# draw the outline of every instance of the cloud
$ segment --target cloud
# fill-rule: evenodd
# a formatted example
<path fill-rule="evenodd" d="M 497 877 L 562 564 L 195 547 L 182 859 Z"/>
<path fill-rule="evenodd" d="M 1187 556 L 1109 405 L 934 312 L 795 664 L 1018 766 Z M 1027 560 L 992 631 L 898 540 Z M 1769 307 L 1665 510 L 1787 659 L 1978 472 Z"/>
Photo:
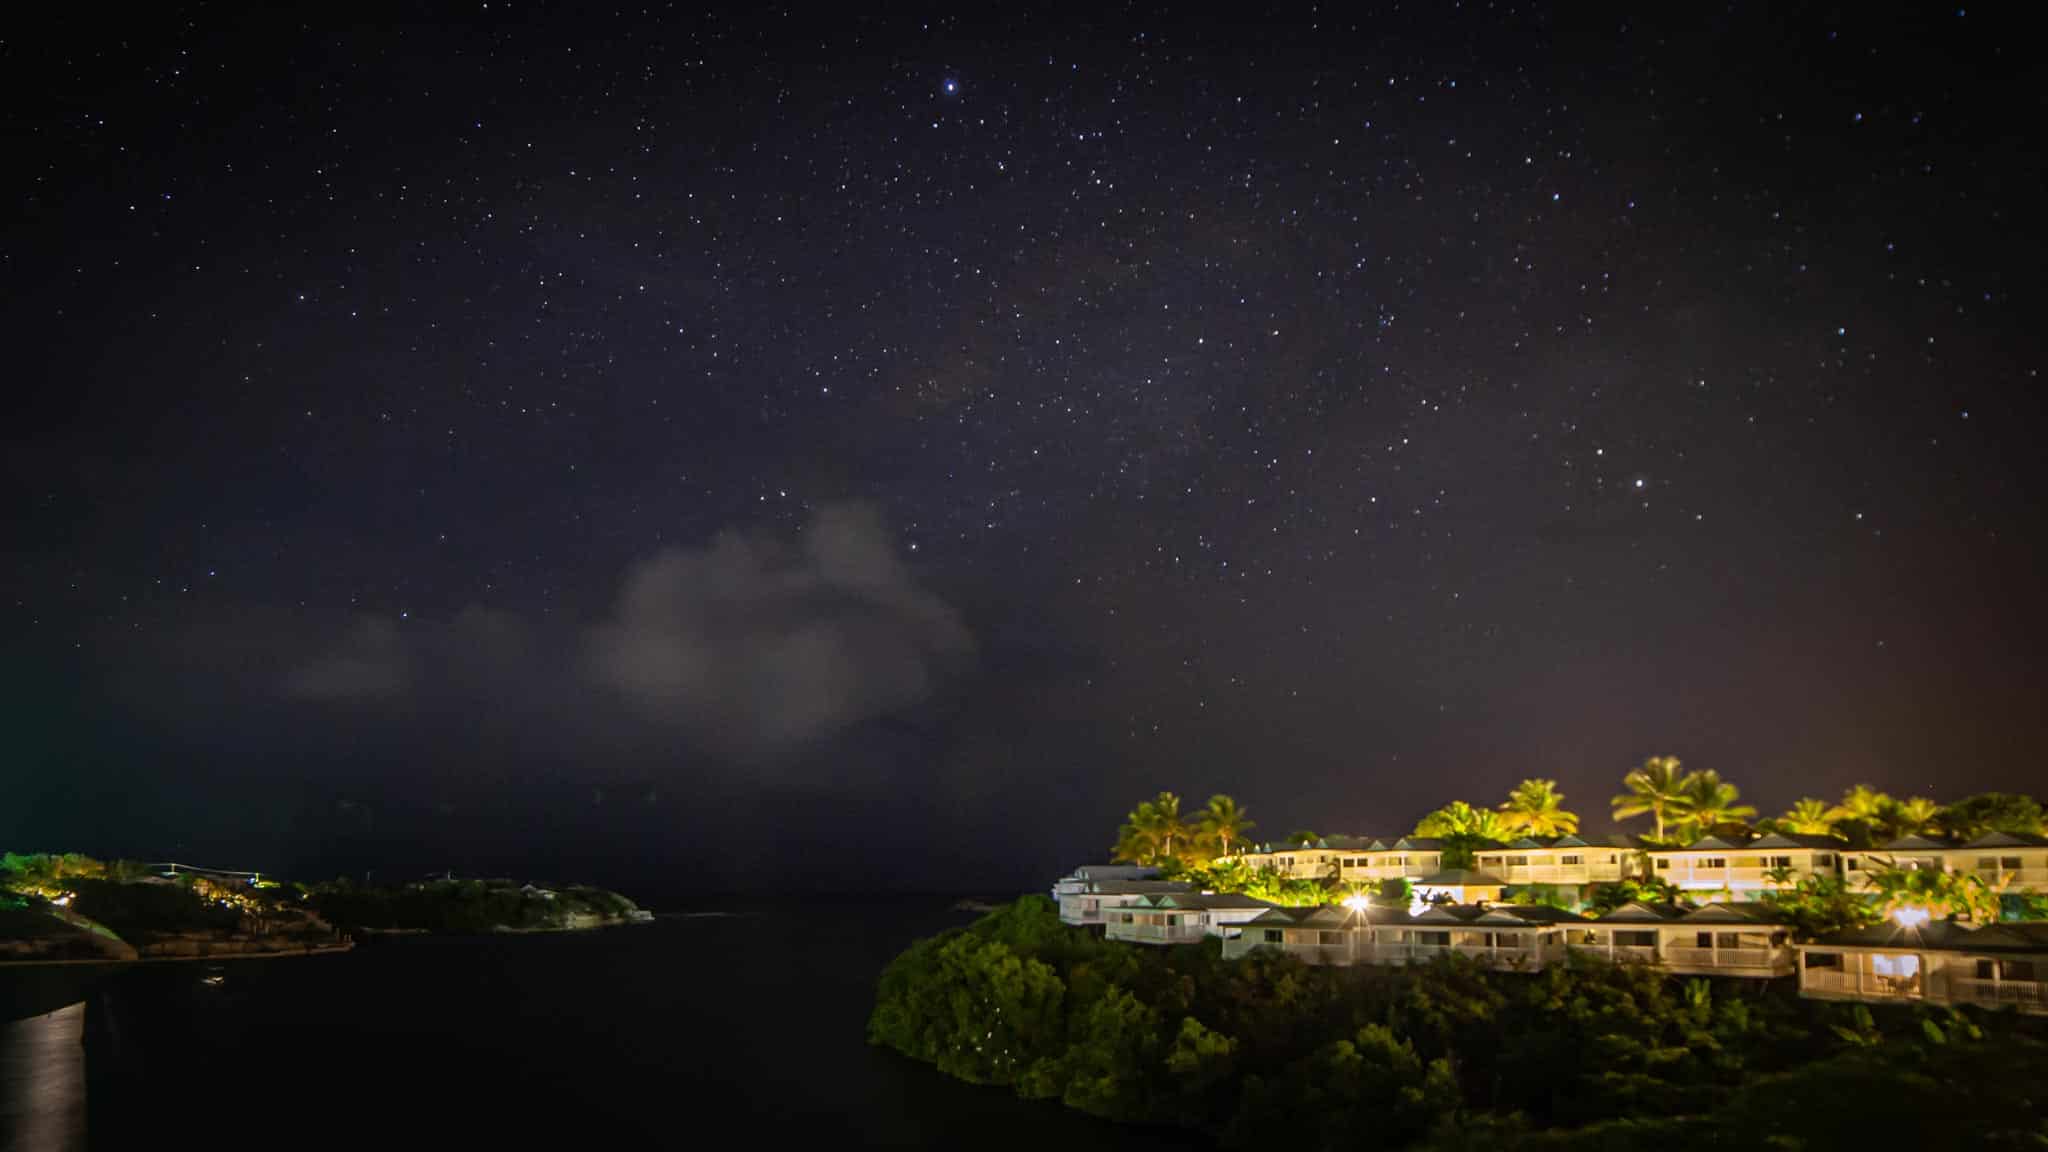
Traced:
<path fill-rule="evenodd" d="M 335 649 L 288 674 L 280 693 L 290 699 L 321 701 L 388 698 L 401 695 L 410 687 L 412 661 L 408 647 L 395 622 L 381 615 L 360 615 Z"/>
<path fill-rule="evenodd" d="M 819 508 L 794 546 L 724 533 L 701 550 L 668 549 L 630 568 L 611 616 L 583 636 L 583 668 L 593 682 L 622 695 L 648 717 L 705 731 L 725 741 L 760 746 L 806 742 L 924 700 L 952 665 L 972 649 L 971 638 L 954 609 L 918 585 L 902 562 L 877 510 L 863 504 L 832 504 Z"/>

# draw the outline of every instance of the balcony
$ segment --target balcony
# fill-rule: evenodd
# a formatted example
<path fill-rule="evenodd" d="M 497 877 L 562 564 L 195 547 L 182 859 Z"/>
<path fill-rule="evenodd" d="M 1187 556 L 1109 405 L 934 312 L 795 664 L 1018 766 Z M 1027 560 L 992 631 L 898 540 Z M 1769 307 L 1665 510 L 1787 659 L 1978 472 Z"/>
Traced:
<path fill-rule="evenodd" d="M 1574 950 L 1588 955 L 1605 958 L 1617 963 L 1656 963 L 1659 959 L 1658 950 L 1655 946 L 1643 945 L 1612 945 L 1604 943 L 1576 943 L 1569 946 Z"/>
<path fill-rule="evenodd" d="M 1952 978 L 1948 981 L 1950 1001 L 1992 1007 L 2010 1007 L 2026 1013 L 2048 1014 L 2048 984 L 2032 981 L 2000 981 L 1971 978 Z"/>
<path fill-rule="evenodd" d="M 1206 934 L 1206 927 L 1198 924 L 1184 924 L 1168 925 L 1141 923 L 1119 923 L 1108 926 L 1107 938 L 1138 943 L 1173 944 L 1200 942 Z"/>
<path fill-rule="evenodd" d="M 1774 971 L 1789 974 L 1793 966 L 1792 955 L 1780 949 L 1766 948 L 1703 948 L 1688 946 L 1666 946 L 1663 951 L 1663 960 L 1675 967 L 1689 967 L 1718 970 L 1750 975 L 1756 975 Z"/>
<path fill-rule="evenodd" d="M 1801 995 L 1872 1000 L 1917 1000 L 1923 997 L 1923 984 L 1919 976 L 1883 976 L 1855 970 L 1819 969 L 1809 967 L 1801 973 L 1800 988 Z"/>
<path fill-rule="evenodd" d="M 1983 868 L 1969 869 L 1970 873 L 1994 886 L 2005 884 L 2008 890 L 2024 890 L 2036 892 L 2048 892 L 2048 867 L 2030 867 L 2015 869 Z"/>

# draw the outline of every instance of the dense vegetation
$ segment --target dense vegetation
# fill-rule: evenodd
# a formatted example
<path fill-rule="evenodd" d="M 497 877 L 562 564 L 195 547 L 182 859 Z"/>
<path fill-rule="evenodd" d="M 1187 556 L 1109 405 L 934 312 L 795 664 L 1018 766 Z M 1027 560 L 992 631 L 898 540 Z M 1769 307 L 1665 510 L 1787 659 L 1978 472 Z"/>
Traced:
<path fill-rule="evenodd" d="M 1534 975 L 1486 972 L 1455 956 L 1412 968 L 1314 968 L 1276 953 L 1223 962 L 1218 941 L 1158 950 L 1111 943 L 1060 923 L 1050 900 L 1033 896 L 909 948 L 882 973 L 869 1039 L 973 1082 L 999 1085 L 1113 1119 L 1202 1128 L 1232 1147 L 1483 1149 L 1820 1149 L 1882 1146 L 2039 1148 L 2048 1142 L 2048 1027 L 2040 1021 L 1971 1012 L 1836 1005 L 1801 1000 L 1783 983 L 1668 979 L 1652 971 L 1582 959 Z"/>
<path fill-rule="evenodd" d="M 595 922 L 624 921 L 636 907 L 620 895 L 596 888 L 576 886 L 547 889 L 515 885 L 509 881 L 447 879 L 397 887 L 360 887 L 345 880 L 312 886 L 308 901 L 329 921 L 342 926 L 378 929 L 462 933 L 558 930 Z"/>

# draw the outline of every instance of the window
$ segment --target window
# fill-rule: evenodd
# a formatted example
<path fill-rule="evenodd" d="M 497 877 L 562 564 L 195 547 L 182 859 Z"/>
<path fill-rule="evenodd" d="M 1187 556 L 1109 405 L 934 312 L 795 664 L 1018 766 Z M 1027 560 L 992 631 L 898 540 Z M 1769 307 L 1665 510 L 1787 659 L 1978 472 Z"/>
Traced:
<path fill-rule="evenodd" d="M 1804 957 L 1805 967 L 1811 969 L 1831 969 L 1838 970 L 1843 967 L 1842 955 L 1838 953 L 1822 952 L 1807 952 Z"/>
<path fill-rule="evenodd" d="M 1816 867 L 1826 867 L 1830 868 L 1834 866 L 1835 860 L 1834 854 L 1830 853 L 1817 853 L 1814 857 L 1814 863 Z"/>
<path fill-rule="evenodd" d="M 1324 947 L 1339 947 L 1345 944 L 1345 933 L 1337 930 L 1323 930 L 1318 932 L 1318 943 Z"/>
<path fill-rule="evenodd" d="M 1610 864 L 1618 863 L 1619 858 L 1617 854 L 1609 854 L 1607 858 L 1606 862 Z"/>
<path fill-rule="evenodd" d="M 1859 858 L 1852 856 L 1844 857 L 1844 866 L 1847 871 L 1855 871 L 1859 870 Z"/>
<path fill-rule="evenodd" d="M 1998 867 L 1999 861 L 1997 857 L 1993 856 L 1977 857 L 1976 866 L 1978 870 L 1992 870 Z"/>
<path fill-rule="evenodd" d="M 1423 866 L 1433 868 L 1439 867 L 1440 857 L 1436 856 L 1418 857 L 1420 865 Z"/>
<path fill-rule="evenodd" d="M 2034 982 L 2039 979 L 2035 962 L 2030 960 L 2005 960 L 2001 962 L 2002 978 L 2006 980 Z"/>
<path fill-rule="evenodd" d="M 1707 857 L 1701 859 L 1698 864 L 1699 867 L 1710 869 L 1725 869 L 1727 865 L 1727 857 Z"/>
<path fill-rule="evenodd" d="M 1445 931 L 1411 931 L 1409 934 L 1411 943 L 1431 947 L 1447 947 L 1449 943 L 1449 933 Z"/>
<path fill-rule="evenodd" d="M 1509 867 L 1524 867 L 1528 865 L 1528 857 L 1525 855 L 1514 855 L 1506 857 L 1506 862 Z"/>
<path fill-rule="evenodd" d="M 1742 938 L 1739 933 L 1729 932 L 1715 933 L 1716 946 L 1721 949 L 1736 949 L 1742 947 Z"/>
<path fill-rule="evenodd" d="M 1713 946 L 1714 934 L 1710 932 L 1703 931 L 1696 934 L 1696 947 L 1702 949 L 1709 949 Z"/>
<path fill-rule="evenodd" d="M 1560 864 L 1563 866 L 1577 866 L 1583 864 L 1583 857 L 1580 855 L 1564 855 L 1560 857 Z"/>
<path fill-rule="evenodd" d="M 2017 871 L 2021 869 L 2023 865 L 2022 858 L 2015 856 L 2001 857 L 1999 867 L 2004 870 Z"/>
<path fill-rule="evenodd" d="M 1615 945 L 1623 947 L 1654 947 L 1656 943 L 1657 932 L 1653 931 L 1617 931 L 1613 934 Z"/>
<path fill-rule="evenodd" d="M 1502 859 L 1500 856 L 1483 856 L 1478 858 L 1478 862 L 1481 867 L 1487 867 L 1500 866 Z"/>
<path fill-rule="evenodd" d="M 1996 962 L 1988 959 L 1980 959 L 1975 962 L 1975 978 L 1981 980 L 1990 980 L 1996 978 Z"/>
<path fill-rule="evenodd" d="M 1277 944 L 1283 942 L 1283 932 L 1278 929 L 1269 929 L 1262 930 L 1263 942 Z"/>
<path fill-rule="evenodd" d="M 1657 858 L 1655 862 L 1657 870 L 1669 870 L 1671 861 L 1667 858 Z"/>
<path fill-rule="evenodd" d="M 1766 859 L 1766 866 L 1772 868 L 1791 868 L 1793 864 L 1792 858 L 1788 855 L 1771 856 Z"/>

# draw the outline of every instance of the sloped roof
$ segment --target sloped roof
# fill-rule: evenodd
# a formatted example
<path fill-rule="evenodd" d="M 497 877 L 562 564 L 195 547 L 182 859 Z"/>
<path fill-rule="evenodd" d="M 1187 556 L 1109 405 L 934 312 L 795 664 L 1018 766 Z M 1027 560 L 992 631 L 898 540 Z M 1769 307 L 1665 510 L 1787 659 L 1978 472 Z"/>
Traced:
<path fill-rule="evenodd" d="M 1681 918 L 1689 922 L 1716 922 L 1720 923 L 1737 922 L 1764 925 L 1777 924 L 1783 922 L 1770 908 L 1758 903 L 1737 903 L 1713 902 L 1685 913 Z"/>
<path fill-rule="evenodd" d="M 1964 843 L 1961 847 L 1969 848 L 2020 847 L 2048 847 L 2048 837 L 2026 834 L 2017 834 L 1999 831 L 1993 831 Z"/>
<path fill-rule="evenodd" d="M 1844 847 L 1847 842 L 1838 837 L 1823 835 L 1773 832 L 1750 842 L 1746 847 L 1751 849 L 1764 848 L 1801 848 L 1831 850 Z"/>
<path fill-rule="evenodd" d="M 2012 953 L 2048 953 L 2048 922 L 2003 923 L 1974 928 L 1952 921 L 1937 921 L 1914 927 L 1905 927 L 1891 922 L 1829 934 L 1806 947 L 1838 946 L 1957 952 Z"/>
<path fill-rule="evenodd" d="M 1420 913 L 1407 917 L 1405 922 L 1415 924 L 1466 924 L 1507 927 L 1541 927 L 1561 923 L 1585 923 L 1585 918 L 1564 910 L 1538 906 L 1487 905 L 1479 904 L 1447 904 L 1434 906 Z"/>
<path fill-rule="evenodd" d="M 1584 847 L 1591 847 L 1589 843 L 1575 835 L 1567 834 L 1553 839 L 1547 846 L 1553 848 Z"/>
<path fill-rule="evenodd" d="M 1679 849 L 1662 849 L 1668 851 L 1735 850 L 1742 846 L 1719 837 L 1709 835 L 1701 837 Z"/>
<path fill-rule="evenodd" d="M 1275 907 L 1274 903 L 1239 893 L 1168 893 L 1147 899 L 1155 907 L 1214 910 Z"/>
<path fill-rule="evenodd" d="M 1108 880 L 1090 882 L 1086 894 L 1111 895 L 1129 895 L 1193 891 L 1191 884 L 1180 881 L 1150 880 Z"/>
<path fill-rule="evenodd" d="M 1426 877 L 1415 879 L 1414 884 L 1439 887 L 1460 886 L 1505 886 L 1505 881 L 1488 873 L 1465 869 L 1447 869 Z"/>
<path fill-rule="evenodd" d="M 1593 922 L 1620 922 L 1651 923 L 1675 921 L 1684 917 L 1688 910 L 1678 905 L 1645 901 L 1631 901 L 1595 918 Z"/>
<path fill-rule="evenodd" d="M 1895 839 L 1881 846 L 1880 851 L 1939 850 L 1952 846 L 1948 842 L 1915 834 Z"/>
<path fill-rule="evenodd" d="M 1404 837 L 1396 841 L 1392 847 L 1398 850 L 1440 850 L 1444 843 L 1442 839 L 1430 837 Z"/>
<path fill-rule="evenodd" d="M 1507 842 L 1503 847 L 1511 849 L 1540 849 L 1547 846 L 1543 843 L 1529 836 L 1521 836 Z"/>

